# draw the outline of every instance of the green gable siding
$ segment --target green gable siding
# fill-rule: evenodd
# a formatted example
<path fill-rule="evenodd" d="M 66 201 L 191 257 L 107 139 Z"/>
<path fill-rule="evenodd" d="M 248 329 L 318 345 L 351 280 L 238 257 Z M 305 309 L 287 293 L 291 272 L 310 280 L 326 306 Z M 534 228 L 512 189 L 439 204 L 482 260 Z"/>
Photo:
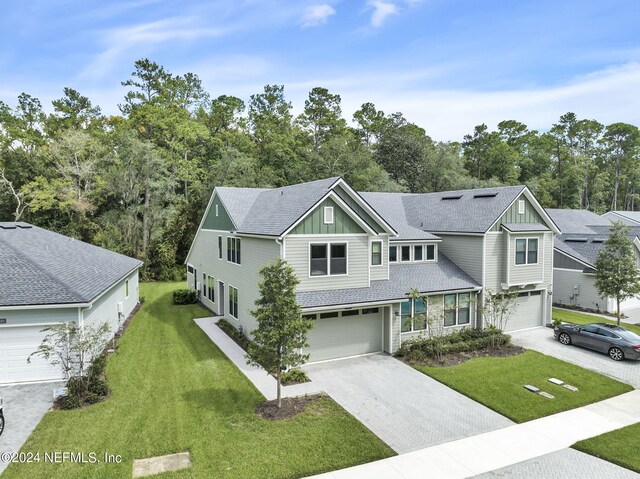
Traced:
<path fill-rule="evenodd" d="M 292 234 L 356 234 L 365 232 L 346 212 L 331 199 L 328 198 L 315 208 L 315 210 L 291 231 Z M 333 224 L 324 224 L 324 207 L 329 206 L 334 208 L 334 220 Z"/>
<path fill-rule="evenodd" d="M 373 229 L 378 233 L 384 233 L 384 229 L 379 225 L 377 221 L 366 212 L 364 208 L 363 208 L 346 193 L 342 187 L 339 184 L 334 190 L 337 195 L 359 216 Z"/>
<path fill-rule="evenodd" d="M 217 195 L 213 200 L 210 208 L 203 224 L 202 229 L 228 231 L 232 231 L 234 228 L 233 223 Z M 218 210 L 218 216 L 216 216 L 216 205 Z"/>
<path fill-rule="evenodd" d="M 534 223 L 547 224 L 524 194 L 522 194 L 504 214 L 500 220 L 491 228 L 491 231 L 501 231 L 501 224 L 506 223 Z M 525 210 L 524 214 L 518 214 L 518 200 L 525 200 Z"/>

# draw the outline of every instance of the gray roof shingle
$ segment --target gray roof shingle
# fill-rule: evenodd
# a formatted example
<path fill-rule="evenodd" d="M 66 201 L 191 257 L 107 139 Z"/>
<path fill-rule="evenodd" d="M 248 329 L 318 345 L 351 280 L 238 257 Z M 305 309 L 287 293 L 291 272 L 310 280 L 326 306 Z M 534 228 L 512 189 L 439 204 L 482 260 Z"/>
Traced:
<path fill-rule="evenodd" d="M 141 261 L 46 230 L 23 223 L 5 223 L 0 224 L 0 306 L 35 305 L 80 303 L 89 303 L 127 274 L 142 265 Z"/>
<path fill-rule="evenodd" d="M 569 233 L 592 234 L 594 233 L 592 226 L 610 226 L 610 221 L 588 210 L 564 209 L 553 209 L 546 209 L 548 214 L 556 224 L 562 233 Z"/>
<path fill-rule="evenodd" d="M 370 287 L 333 290 L 307 291 L 297 293 L 298 302 L 304 308 L 339 305 L 358 304 L 372 302 L 405 299 L 410 289 L 416 289 L 423 293 L 433 293 L 477 288 L 481 286 L 463 271 L 443 254 L 439 253 L 437 263 L 413 263 L 390 265 L 390 280 L 379 280 L 371 281 Z"/>

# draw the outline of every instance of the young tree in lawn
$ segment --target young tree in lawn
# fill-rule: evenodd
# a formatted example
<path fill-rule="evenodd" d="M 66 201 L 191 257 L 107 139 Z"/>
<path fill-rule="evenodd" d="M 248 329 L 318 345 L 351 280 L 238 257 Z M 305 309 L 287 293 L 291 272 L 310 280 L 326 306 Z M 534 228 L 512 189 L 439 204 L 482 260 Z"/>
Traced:
<path fill-rule="evenodd" d="M 600 294 L 604 297 L 612 297 L 616 299 L 617 324 L 620 325 L 620 303 L 640 292 L 640 284 L 633 241 L 629 238 L 630 229 L 620 222 L 614 222 L 610 228 L 611 233 L 598 255 L 595 263 L 596 271 L 595 284 Z"/>
<path fill-rule="evenodd" d="M 296 298 L 295 290 L 299 281 L 293 268 L 284 260 L 280 258 L 273 263 L 265 266 L 260 271 L 261 280 L 259 285 L 260 297 L 255 303 L 257 308 L 250 313 L 257 319 L 258 327 L 253 332 L 254 337 L 248 349 L 247 360 L 249 364 L 262 366 L 269 373 L 275 375 L 277 382 L 277 405 L 281 408 L 281 381 L 282 371 L 288 367 L 294 367 L 304 364 L 308 359 L 308 355 L 301 353 L 302 349 L 308 347 L 307 334 L 313 327 L 312 321 L 302 317 L 301 310 Z"/>

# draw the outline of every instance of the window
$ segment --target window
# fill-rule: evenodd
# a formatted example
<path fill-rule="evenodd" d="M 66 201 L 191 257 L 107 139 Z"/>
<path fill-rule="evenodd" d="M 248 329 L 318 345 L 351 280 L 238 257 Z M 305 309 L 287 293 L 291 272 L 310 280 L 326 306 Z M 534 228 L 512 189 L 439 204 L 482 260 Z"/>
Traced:
<path fill-rule="evenodd" d="M 367 314 L 376 314 L 379 312 L 379 308 L 366 308 L 362 310 L 362 314 L 364 315 Z"/>
<path fill-rule="evenodd" d="M 215 300 L 215 278 L 208 276 L 207 283 L 207 297 L 210 301 L 214 302 Z"/>
<path fill-rule="evenodd" d="M 519 200 L 518 203 L 518 213 L 520 214 L 524 214 L 525 212 L 525 201 L 523 200 Z"/>
<path fill-rule="evenodd" d="M 223 241 L 222 236 L 218 236 L 218 258 L 221 259 L 223 254 L 222 251 Z"/>
<path fill-rule="evenodd" d="M 324 224 L 333 224 L 334 222 L 334 211 L 333 207 L 324 207 Z"/>
<path fill-rule="evenodd" d="M 227 237 L 227 261 L 237 264 L 241 264 L 241 242 L 240 238 L 235 238 Z"/>
<path fill-rule="evenodd" d="M 202 296 L 205 297 L 207 296 L 207 275 L 204 273 L 202 273 L 202 282 L 201 286 L 202 290 Z"/>
<path fill-rule="evenodd" d="M 347 274 L 347 243 L 331 243 L 329 244 L 310 244 L 310 276 L 341 275 Z"/>
<path fill-rule="evenodd" d="M 415 245 L 414 248 L 414 261 L 422 261 L 423 259 L 423 246 L 421 245 Z"/>
<path fill-rule="evenodd" d="M 389 262 L 397 262 L 397 246 L 390 246 L 389 249 Z"/>
<path fill-rule="evenodd" d="M 409 300 L 401 303 L 400 315 L 401 317 L 401 332 L 421 331 L 426 329 L 427 326 L 425 317 L 418 318 L 422 315 L 425 315 L 427 308 L 422 298 Z"/>
<path fill-rule="evenodd" d="M 456 324 L 456 294 L 449 294 L 444 296 L 444 326 L 452 326 Z"/>
<path fill-rule="evenodd" d="M 215 206 L 215 216 L 218 217 L 219 215 L 219 207 L 217 203 Z"/>
<path fill-rule="evenodd" d="M 188 265 L 187 268 L 188 273 L 189 273 L 193 274 L 194 270 L 192 266 L 190 265 Z"/>
<path fill-rule="evenodd" d="M 406 261 L 411 261 L 411 246 L 409 245 L 405 245 L 401 246 L 401 261 L 405 262 Z"/>
<path fill-rule="evenodd" d="M 303 318 L 309 320 L 316 320 L 317 318 L 317 314 L 308 314 L 306 315 L 302 315 Z"/>
<path fill-rule="evenodd" d="M 371 243 L 371 265 L 376 266 L 382 265 L 382 247 L 383 243 L 380 241 L 375 241 Z"/>
<path fill-rule="evenodd" d="M 400 313 L 401 319 L 401 332 L 409 332 L 412 330 L 411 323 L 412 323 L 411 310 L 412 308 L 410 299 L 401 303 Z"/>
<path fill-rule="evenodd" d="M 346 310 L 342 311 L 342 317 L 352 316 L 359 315 L 360 311 L 361 310 L 355 309 L 357 310 Z"/>
<path fill-rule="evenodd" d="M 462 293 L 458 295 L 458 324 L 470 324 L 470 293 Z"/>
<path fill-rule="evenodd" d="M 327 262 L 327 255 L 328 245 L 324 244 L 312 244 L 310 247 L 310 276 L 328 275 Z"/>
<path fill-rule="evenodd" d="M 238 291 L 236 287 L 229 286 L 229 314 L 236 319 L 238 319 Z"/>
<path fill-rule="evenodd" d="M 541 295 L 542 291 L 541 290 L 535 290 L 537 291 L 532 291 L 531 290 L 530 295 L 533 296 Z"/>
<path fill-rule="evenodd" d="M 527 239 L 516 239 L 516 243 L 515 264 L 517 265 L 532 264 L 536 264 L 538 261 L 538 239 L 534 238 Z"/>
<path fill-rule="evenodd" d="M 126 280 L 125 283 L 125 299 L 129 297 L 129 280 Z"/>
<path fill-rule="evenodd" d="M 434 261 L 435 259 L 435 245 L 426 245 L 426 260 L 429 261 Z"/>
<path fill-rule="evenodd" d="M 339 316 L 339 314 L 336 310 L 335 312 L 331 312 L 323 313 L 320 314 L 320 319 L 324 319 L 335 318 Z"/>
<path fill-rule="evenodd" d="M 520 297 L 528 297 L 529 295 L 529 293 L 527 292 L 519 292 L 517 296 Z"/>

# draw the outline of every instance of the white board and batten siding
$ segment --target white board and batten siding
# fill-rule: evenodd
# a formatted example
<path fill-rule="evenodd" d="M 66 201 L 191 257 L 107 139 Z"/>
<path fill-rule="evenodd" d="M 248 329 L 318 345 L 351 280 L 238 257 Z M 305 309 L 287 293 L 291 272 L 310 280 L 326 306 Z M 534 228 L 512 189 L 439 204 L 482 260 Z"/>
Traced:
<path fill-rule="evenodd" d="M 197 270 L 197 282 L 202 283 L 202 273 L 215 278 L 215 297 L 213 302 L 201 294 L 200 298 L 204 305 L 217 314 L 219 310 L 220 293 L 219 288 L 219 280 L 224 284 L 224 318 L 231 323 L 249 332 L 255 329 L 257 325 L 250 312 L 255 308 L 255 302 L 259 297 L 259 270 L 265 265 L 273 262 L 280 256 L 280 246 L 275 240 L 259 238 L 239 237 L 241 242 L 241 265 L 227 261 L 227 237 L 238 237 L 227 232 L 212 230 L 200 230 L 197 235 L 190 254 L 186 262 Z M 238 289 L 238 319 L 231 316 L 229 309 L 229 285 Z M 218 236 L 222 236 L 222 259 L 219 258 L 218 247 Z"/>

